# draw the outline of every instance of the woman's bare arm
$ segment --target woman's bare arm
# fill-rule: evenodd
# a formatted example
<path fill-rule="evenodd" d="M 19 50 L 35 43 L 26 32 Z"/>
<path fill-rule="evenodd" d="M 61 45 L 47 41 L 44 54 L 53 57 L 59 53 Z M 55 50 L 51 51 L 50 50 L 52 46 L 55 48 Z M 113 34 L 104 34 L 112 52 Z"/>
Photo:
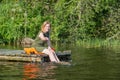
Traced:
<path fill-rule="evenodd" d="M 43 33 L 40 33 L 39 36 L 41 40 L 46 41 L 47 41 L 48 47 L 51 47 L 51 43 L 49 38 L 44 36 Z"/>
<path fill-rule="evenodd" d="M 39 36 L 41 40 L 46 41 L 49 39 L 42 34 L 44 33 L 40 33 Z"/>

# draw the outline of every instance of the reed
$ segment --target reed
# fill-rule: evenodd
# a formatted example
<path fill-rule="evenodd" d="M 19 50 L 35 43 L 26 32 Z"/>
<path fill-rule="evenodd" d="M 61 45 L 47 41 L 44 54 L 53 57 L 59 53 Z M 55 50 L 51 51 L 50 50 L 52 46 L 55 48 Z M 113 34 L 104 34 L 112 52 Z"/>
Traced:
<path fill-rule="evenodd" d="M 83 41 L 85 40 L 83 40 L 77 41 L 75 44 L 89 48 L 92 47 L 116 47 L 116 46 L 120 47 L 120 40 L 117 40 L 107 41 L 99 39 L 93 39 L 95 40 L 90 39 L 88 40 Z"/>

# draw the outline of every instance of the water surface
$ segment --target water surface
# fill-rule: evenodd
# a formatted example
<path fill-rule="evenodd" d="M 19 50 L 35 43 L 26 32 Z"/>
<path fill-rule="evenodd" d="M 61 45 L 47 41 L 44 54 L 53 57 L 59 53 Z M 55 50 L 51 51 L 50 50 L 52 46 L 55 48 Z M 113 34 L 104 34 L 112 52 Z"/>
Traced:
<path fill-rule="evenodd" d="M 105 47 L 87 48 L 79 46 L 59 46 L 58 49 L 59 50 L 71 49 L 72 51 L 72 61 L 71 65 L 58 65 L 50 63 L 46 63 L 42 64 L 38 63 L 30 63 L 12 62 L 6 62 L 0 61 L 0 80 L 120 80 L 120 52 L 119 47 L 114 48 L 110 47 Z"/>

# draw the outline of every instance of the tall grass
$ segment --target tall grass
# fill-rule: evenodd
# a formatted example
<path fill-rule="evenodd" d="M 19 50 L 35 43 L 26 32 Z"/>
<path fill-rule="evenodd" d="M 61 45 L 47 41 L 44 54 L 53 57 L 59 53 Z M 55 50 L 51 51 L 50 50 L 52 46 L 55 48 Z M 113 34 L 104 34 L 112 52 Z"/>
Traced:
<path fill-rule="evenodd" d="M 91 39 L 90 39 L 88 40 L 81 40 L 76 42 L 75 44 L 86 47 L 86 48 L 95 47 L 120 47 L 120 40 L 115 40 L 109 41 L 98 39 L 93 39 L 95 40 Z"/>

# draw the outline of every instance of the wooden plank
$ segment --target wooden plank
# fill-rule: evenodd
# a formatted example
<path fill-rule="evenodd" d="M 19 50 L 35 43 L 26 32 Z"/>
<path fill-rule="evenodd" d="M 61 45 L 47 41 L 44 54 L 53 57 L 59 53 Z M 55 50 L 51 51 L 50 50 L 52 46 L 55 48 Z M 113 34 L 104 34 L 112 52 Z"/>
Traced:
<path fill-rule="evenodd" d="M 37 55 L 33 54 L 29 55 L 25 54 L 26 53 L 22 50 L 12 50 L 0 49 L 0 60 L 14 61 L 27 62 L 50 62 L 49 56 L 45 54 Z M 58 57 L 60 60 L 61 61 L 70 61 L 71 59 L 71 52 L 69 51 L 66 51 L 62 52 L 58 52 L 56 53 Z"/>
<path fill-rule="evenodd" d="M 41 62 L 41 59 L 43 58 L 39 57 L 32 57 L 34 56 L 30 57 L 26 57 L 14 56 L 0 56 L 0 60 L 5 61 L 13 61 L 26 62 Z"/>

